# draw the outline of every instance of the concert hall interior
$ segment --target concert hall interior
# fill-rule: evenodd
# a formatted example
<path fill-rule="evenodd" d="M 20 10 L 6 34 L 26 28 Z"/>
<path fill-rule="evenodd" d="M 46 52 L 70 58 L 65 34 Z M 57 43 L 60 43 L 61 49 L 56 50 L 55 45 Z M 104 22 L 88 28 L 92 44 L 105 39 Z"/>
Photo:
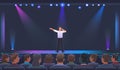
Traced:
<path fill-rule="evenodd" d="M 101 58 L 105 56 L 102 54 L 108 54 L 111 56 L 110 57 L 114 54 L 118 55 L 118 60 L 120 60 L 120 8 L 120 2 L 116 0 L 112 2 L 112 0 L 106 0 L 106 2 L 98 0 L 94 1 L 86 0 L 75 1 L 69 0 L 71 1 L 63 0 L 58 0 L 58 2 L 54 0 L 35 0 L 37 1 L 32 0 L 28 0 L 24 1 L 25 0 L 18 1 L 20 0 L 14 0 L 10 2 L 8 1 L 0 2 L 0 62 L 2 62 L 2 55 L 6 54 L 9 55 L 16 53 L 21 57 L 23 57 L 23 55 L 28 54 L 32 57 L 35 54 L 39 54 L 44 57 L 42 57 L 41 64 L 44 63 L 44 58 L 47 54 L 51 54 L 56 60 L 54 59 L 55 62 L 57 59 L 57 54 L 59 57 L 59 54 L 64 54 L 66 58 L 71 54 L 71 58 L 73 54 L 74 55 L 76 56 L 76 61 L 74 61 L 78 64 L 80 64 L 79 60 L 80 62 L 79 56 L 83 56 L 81 55 L 84 54 L 88 55 L 87 57 L 91 56 L 91 54 L 96 54 Z M 24 61 L 20 57 L 20 60 L 19 64 L 20 64 Z M 4 70 L 4 68 L 2 69 L 0 63 L 0 70 Z M 82 70 L 80 69 L 74 69 L 74 68 L 71 70 Z M 87 66 L 89 63 L 89 58 L 86 59 L 88 59 Z M 65 58 L 65 63 L 67 63 L 67 58 L 66 60 Z M 120 70 L 120 68 L 118 68 L 114 70 Z M 35 60 L 31 58 L 33 61 Z M 109 61 L 112 62 L 112 60 Z M 100 58 L 99 61 L 101 60 Z M 32 65 L 32 60 L 31 63 Z M 95 69 L 98 70 L 100 69 Z"/>

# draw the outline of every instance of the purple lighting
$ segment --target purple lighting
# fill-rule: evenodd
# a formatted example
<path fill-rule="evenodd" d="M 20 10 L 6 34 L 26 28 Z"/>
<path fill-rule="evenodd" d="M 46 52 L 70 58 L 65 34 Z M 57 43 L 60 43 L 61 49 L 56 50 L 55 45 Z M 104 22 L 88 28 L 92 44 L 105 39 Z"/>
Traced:
<path fill-rule="evenodd" d="M 59 16 L 58 25 L 59 26 L 65 27 L 66 25 L 66 19 L 65 14 L 64 7 L 61 7 Z"/>
<path fill-rule="evenodd" d="M 37 6 L 37 8 L 40 8 L 40 6 Z"/>
<path fill-rule="evenodd" d="M 106 34 L 106 50 L 110 50 L 110 33 L 108 31 Z"/>
<path fill-rule="evenodd" d="M 23 24 L 28 24 L 32 23 L 32 22 L 29 16 L 18 6 L 16 6 L 17 11 Z"/>
<path fill-rule="evenodd" d="M 6 15 L 2 14 L 1 21 L 1 34 L 2 32 L 1 37 L 1 45 L 3 51 L 5 47 L 5 16 Z"/>

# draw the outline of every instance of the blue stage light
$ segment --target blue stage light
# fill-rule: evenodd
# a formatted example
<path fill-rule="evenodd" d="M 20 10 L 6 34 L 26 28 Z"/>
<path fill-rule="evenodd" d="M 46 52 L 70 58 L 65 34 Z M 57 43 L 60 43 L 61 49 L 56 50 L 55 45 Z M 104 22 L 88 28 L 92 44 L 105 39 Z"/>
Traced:
<path fill-rule="evenodd" d="M 82 7 L 80 6 L 78 6 L 79 11 Z"/>
<path fill-rule="evenodd" d="M 90 5 L 88 4 L 86 4 L 86 7 Z"/>
<path fill-rule="evenodd" d="M 17 6 L 17 4 L 14 5 Z"/>
<path fill-rule="evenodd" d="M 63 7 L 66 5 L 63 3 L 61 3 L 60 6 Z"/>
<path fill-rule="evenodd" d="M 53 4 L 50 4 L 50 6 L 53 6 Z"/>
<path fill-rule="evenodd" d="M 70 6 L 70 4 L 67 4 L 67 6 Z"/>
<path fill-rule="evenodd" d="M 34 5 L 32 2 L 31 6 L 33 7 Z"/>
<path fill-rule="evenodd" d="M 55 6 L 58 6 L 58 4 L 55 4 Z"/>
<path fill-rule="evenodd" d="M 99 6 L 100 6 L 100 4 L 96 5 Z"/>
<path fill-rule="evenodd" d="M 22 4 L 19 4 L 19 6 L 22 6 Z"/>
<path fill-rule="evenodd" d="M 28 6 L 28 4 L 25 4 L 25 6 Z"/>
<path fill-rule="evenodd" d="M 40 5 L 38 5 L 37 8 L 40 8 Z"/>
<path fill-rule="evenodd" d="M 92 6 L 95 6 L 95 4 L 92 4 Z"/>
<path fill-rule="evenodd" d="M 105 6 L 105 4 L 102 5 Z"/>

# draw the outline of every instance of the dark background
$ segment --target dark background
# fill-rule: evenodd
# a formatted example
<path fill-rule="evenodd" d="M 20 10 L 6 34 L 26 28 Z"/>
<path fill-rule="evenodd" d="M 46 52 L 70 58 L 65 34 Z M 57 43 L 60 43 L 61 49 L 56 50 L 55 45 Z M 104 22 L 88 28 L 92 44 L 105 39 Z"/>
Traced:
<path fill-rule="evenodd" d="M 10 45 L 11 47 L 10 40 L 10 35 L 12 31 L 15 35 L 15 50 L 34 50 L 32 49 L 39 50 L 49 50 L 56 49 L 57 41 L 56 33 L 53 32 L 48 29 L 51 27 L 57 29 L 59 21 L 60 7 L 49 7 L 49 5 L 41 5 L 41 8 L 39 9 L 35 7 L 31 7 L 29 6 L 27 7 L 23 6 L 21 7 L 27 14 L 31 19 L 32 23 L 33 24 L 31 28 L 28 28 L 29 24 L 25 25 L 21 22 L 20 18 L 14 5 L 0 5 L 0 13 L 4 12 L 5 13 L 6 27 L 6 44 L 5 48 L 6 50 L 10 50 Z M 63 28 L 67 30 L 67 33 L 64 34 L 64 48 L 68 50 L 90 50 L 106 50 L 106 40 L 105 35 L 106 37 L 106 32 L 109 31 L 110 33 L 110 49 L 113 50 L 115 49 L 115 43 L 114 45 L 115 40 L 114 36 L 115 32 L 115 13 L 118 12 L 119 14 L 120 10 L 119 5 L 109 5 L 105 6 L 105 10 L 104 8 L 102 19 L 100 24 L 98 28 L 94 30 L 92 28 L 87 30 L 90 24 L 90 21 L 100 8 L 101 7 L 96 6 L 94 7 L 90 6 L 90 7 L 81 6 L 82 8 L 80 11 L 78 8 L 79 5 L 73 5 L 69 7 L 65 7 L 65 10 L 66 26 Z"/>

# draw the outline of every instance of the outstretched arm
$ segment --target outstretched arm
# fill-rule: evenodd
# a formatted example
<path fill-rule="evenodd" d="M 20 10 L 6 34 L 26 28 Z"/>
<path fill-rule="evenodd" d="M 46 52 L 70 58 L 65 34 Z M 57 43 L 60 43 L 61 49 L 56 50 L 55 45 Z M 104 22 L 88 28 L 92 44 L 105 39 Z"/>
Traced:
<path fill-rule="evenodd" d="M 52 28 L 48 28 L 53 31 L 54 30 L 56 30 Z"/>
<path fill-rule="evenodd" d="M 55 32 L 59 32 L 53 28 L 48 28 L 51 30 Z"/>

